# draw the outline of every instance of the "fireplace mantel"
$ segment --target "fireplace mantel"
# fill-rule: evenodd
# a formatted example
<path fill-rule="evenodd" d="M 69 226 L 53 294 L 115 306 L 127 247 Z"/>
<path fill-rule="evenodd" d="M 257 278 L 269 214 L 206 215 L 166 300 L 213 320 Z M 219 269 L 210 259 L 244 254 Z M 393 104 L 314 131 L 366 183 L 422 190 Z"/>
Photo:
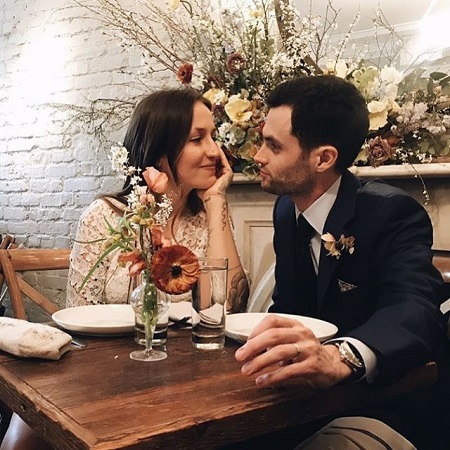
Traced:
<path fill-rule="evenodd" d="M 450 177 L 450 162 L 444 162 L 442 163 L 405 164 L 399 165 L 386 165 L 375 168 L 371 167 L 360 167 L 352 166 L 349 171 L 362 178 L 381 178 L 385 179 L 398 178 L 415 178 L 419 175 L 425 178 L 443 178 Z M 259 184 L 259 179 L 252 179 L 241 173 L 234 173 L 233 184 Z"/>

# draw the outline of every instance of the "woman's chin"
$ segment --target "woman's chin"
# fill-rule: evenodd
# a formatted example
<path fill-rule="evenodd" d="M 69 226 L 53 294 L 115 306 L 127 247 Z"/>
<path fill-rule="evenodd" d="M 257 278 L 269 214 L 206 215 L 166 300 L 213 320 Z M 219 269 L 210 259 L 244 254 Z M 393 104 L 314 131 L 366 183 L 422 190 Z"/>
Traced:
<path fill-rule="evenodd" d="M 213 176 L 205 177 L 201 180 L 199 180 L 199 182 L 196 188 L 196 189 L 201 190 L 206 190 L 212 187 L 217 180 L 217 178 L 215 175 L 211 175 Z"/>

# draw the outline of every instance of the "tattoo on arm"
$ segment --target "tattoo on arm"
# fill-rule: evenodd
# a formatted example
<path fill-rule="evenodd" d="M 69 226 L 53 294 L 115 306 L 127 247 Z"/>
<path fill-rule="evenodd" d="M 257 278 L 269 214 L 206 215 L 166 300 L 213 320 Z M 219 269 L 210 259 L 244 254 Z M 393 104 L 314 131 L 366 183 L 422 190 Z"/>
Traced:
<path fill-rule="evenodd" d="M 224 202 L 222 206 L 222 231 L 225 230 L 228 218 L 228 213 L 227 215 L 228 207 L 227 202 Z"/>
<path fill-rule="evenodd" d="M 249 288 L 248 284 L 247 279 L 244 272 L 240 270 L 233 278 L 231 282 L 229 294 L 229 302 L 231 306 L 229 312 L 232 313 L 245 312 L 247 305 L 249 294 Z"/>

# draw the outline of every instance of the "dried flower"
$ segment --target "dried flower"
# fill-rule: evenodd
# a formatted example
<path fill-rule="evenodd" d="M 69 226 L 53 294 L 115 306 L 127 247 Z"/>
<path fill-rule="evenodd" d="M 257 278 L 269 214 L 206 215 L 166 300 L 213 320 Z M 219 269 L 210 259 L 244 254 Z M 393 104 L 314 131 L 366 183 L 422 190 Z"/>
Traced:
<path fill-rule="evenodd" d="M 193 65 L 188 63 L 181 65 L 178 70 L 177 75 L 178 80 L 183 84 L 188 84 L 190 83 L 192 79 L 193 69 Z"/>
<path fill-rule="evenodd" d="M 200 273 L 198 259 L 190 250 L 183 246 L 177 245 L 173 245 L 168 247 L 164 247 L 153 255 L 151 262 L 151 269 L 153 280 L 157 288 L 170 294 L 180 294 L 189 291 L 193 286 L 197 280 Z"/>
<path fill-rule="evenodd" d="M 238 74 L 242 72 L 244 70 L 245 66 L 245 59 L 241 54 L 237 53 L 233 53 L 228 56 L 226 60 L 226 69 L 232 74 Z"/>
<path fill-rule="evenodd" d="M 320 237 L 324 242 L 325 249 L 329 252 L 326 256 L 330 255 L 339 259 L 344 251 L 348 252 L 350 255 L 354 253 L 354 247 L 355 239 L 353 236 L 345 237 L 342 233 L 340 238 L 337 241 L 331 233 L 327 232 Z"/>
<path fill-rule="evenodd" d="M 368 141 L 369 153 L 369 161 L 371 166 L 377 167 L 392 157 L 395 153 L 387 141 L 379 136 L 376 136 L 375 138 Z"/>

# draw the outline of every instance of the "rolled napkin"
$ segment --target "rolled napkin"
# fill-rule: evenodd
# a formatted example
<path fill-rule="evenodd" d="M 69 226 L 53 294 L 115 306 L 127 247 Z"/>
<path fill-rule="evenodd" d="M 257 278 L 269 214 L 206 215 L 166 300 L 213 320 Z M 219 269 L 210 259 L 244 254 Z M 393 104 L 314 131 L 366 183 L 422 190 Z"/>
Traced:
<path fill-rule="evenodd" d="M 46 325 L 38 323 L 31 323 L 25 320 L 4 317 L 0 317 L 0 349 L 16 356 L 23 357 L 32 357 L 46 359 L 57 360 L 70 349 L 72 339 L 70 335 L 56 328 Z"/>
<path fill-rule="evenodd" d="M 199 313 L 202 323 L 212 326 L 216 326 L 221 324 L 224 313 L 224 304 L 215 303 L 214 305 L 208 308 L 203 310 Z"/>
<path fill-rule="evenodd" d="M 191 323 L 190 319 L 192 312 L 192 306 L 191 302 L 182 301 L 180 302 L 172 302 L 169 308 L 169 318 L 171 321 L 176 322 L 187 319 L 185 317 L 189 317 L 188 323 Z"/>

